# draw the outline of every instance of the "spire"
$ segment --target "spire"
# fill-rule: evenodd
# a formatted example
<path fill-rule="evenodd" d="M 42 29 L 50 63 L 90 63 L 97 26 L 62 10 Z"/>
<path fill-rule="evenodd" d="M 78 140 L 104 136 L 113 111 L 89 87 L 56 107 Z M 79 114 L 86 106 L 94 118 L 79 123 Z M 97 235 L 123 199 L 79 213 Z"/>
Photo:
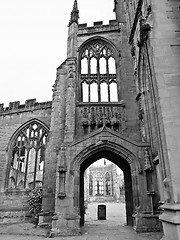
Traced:
<path fill-rule="evenodd" d="M 74 0 L 74 2 L 73 9 L 71 13 L 71 17 L 69 22 L 69 26 L 74 22 L 78 23 L 79 13 L 77 2 L 77 0 Z"/>

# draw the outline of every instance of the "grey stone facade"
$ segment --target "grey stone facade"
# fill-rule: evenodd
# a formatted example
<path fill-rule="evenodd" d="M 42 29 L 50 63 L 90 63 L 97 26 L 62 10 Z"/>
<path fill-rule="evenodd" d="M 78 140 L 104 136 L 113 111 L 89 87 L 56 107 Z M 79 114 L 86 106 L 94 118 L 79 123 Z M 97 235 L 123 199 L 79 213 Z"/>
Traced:
<path fill-rule="evenodd" d="M 179 153 L 180 133 L 179 116 L 180 112 L 179 71 L 179 1 L 155 0 L 147 1 L 138 0 L 124 1 L 120 0 L 114 1 L 115 20 L 110 20 L 108 25 L 103 25 L 103 22 L 95 22 L 93 27 L 89 27 L 85 24 L 78 24 L 79 10 L 75 0 L 70 20 L 67 44 L 67 58 L 57 69 L 57 75 L 53 90 L 53 98 L 51 102 L 37 104 L 34 100 L 27 101 L 25 105 L 20 105 L 19 102 L 10 103 L 9 108 L 5 109 L 0 104 L 0 176 L 1 196 L 0 200 L 1 222 L 13 221 L 13 219 L 24 220 L 27 208 L 26 203 L 26 190 L 8 189 L 8 173 L 11 162 L 11 144 L 19 129 L 30 121 L 36 121 L 49 130 L 49 140 L 46 147 L 43 189 L 43 209 L 40 219 L 40 224 L 52 224 L 51 235 L 62 235 L 79 234 L 80 228 L 84 223 L 84 172 L 92 163 L 101 158 L 106 158 L 121 168 L 124 173 L 126 209 L 126 215 L 127 224 L 133 226 L 136 231 L 158 231 L 160 227 L 159 223 L 160 205 L 164 203 L 163 207 L 164 211 L 160 218 L 162 220 L 166 239 L 179 239 L 179 197 L 180 193 L 179 184 Z M 117 89 L 117 101 L 112 101 L 111 82 Z M 92 95 L 92 85 L 97 89 L 97 101 L 91 101 Z M 109 58 L 115 63 L 116 72 L 110 72 Z M 106 62 L 105 72 L 101 73 L 101 57 Z M 83 101 L 84 85 L 87 90 L 89 100 Z M 82 73 L 83 58 L 87 64 L 87 73 Z M 101 101 L 103 97 L 103 89 L 107 90 L 108 101 Z M 92 62 L 92 58 L 97 63 L 94 74 Z"/>

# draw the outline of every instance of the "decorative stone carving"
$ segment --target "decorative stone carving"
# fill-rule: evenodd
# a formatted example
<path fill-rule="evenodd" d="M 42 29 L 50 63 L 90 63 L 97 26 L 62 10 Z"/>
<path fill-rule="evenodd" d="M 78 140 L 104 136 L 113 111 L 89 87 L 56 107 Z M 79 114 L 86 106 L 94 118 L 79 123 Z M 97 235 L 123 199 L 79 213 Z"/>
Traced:
<path fill-rule="evenodd" d="M 124 107 L 104 106 L 86 106 L 88 107 L 83 107 L 81 112 L 82 114 L 82 126 L 84 127 L 93 126 L 98 128 L 103 126 L 107 126 L 108 127 L 117 130 L 115 131 L 120 131 L 121 133 L 126 131 L 127 127 L 126 125 L 127 119 Z"/>
<path fill-rule="evenodd" d="M 58 197 L 61 199 L 65 198 L 66 196 L 65 188 L 66 176 L 67 167 L 66 162 L 66 149 L 65 147 L 61 147 L 60 157 L 59 168 L 58 166 L 59 178 L 59 188 Z"/>
<path fill-rule="evenodd" d="M 149 153 L 148 148 L 145 148 L 144 153 L 144 171 L 149 171 L 147 170 L 151 171 L 152 169 L 151 160 L 150 162 L 150 157 Z"/>
<path fill-rule="evenodd" d="M 140 25 L 140 38 L 137 43 L 138 48 L 139 47 L 142 47 L 147 40 L 148 38 L 148 34 L 150 30 L 151 32 L 151 27 L 149 23 L 146 22 L 146 18 L 141 16 L 140 21 L 139 19 Z"/>
<path fill-rule="evenodd" d="M 144 110 L 142 106 L 142 99 L 140 94 L 138 99 L 139 103 L 139 113 L 138 115 L 140 120 L 141 128 L 140 130 L 141 132 L 142 141 L 145 142 L 147 141 L 147 135 L 146 137 L 145 127 L 144 114 Z"/>
<path fill-rule="evenodd" d="M 72 62 L 68 62 L 67 77 L 67 87 L 74 87 L 74 84 L 75 80 L 74 82 L 75 74 L 75 61 L 70 61 Z"/>

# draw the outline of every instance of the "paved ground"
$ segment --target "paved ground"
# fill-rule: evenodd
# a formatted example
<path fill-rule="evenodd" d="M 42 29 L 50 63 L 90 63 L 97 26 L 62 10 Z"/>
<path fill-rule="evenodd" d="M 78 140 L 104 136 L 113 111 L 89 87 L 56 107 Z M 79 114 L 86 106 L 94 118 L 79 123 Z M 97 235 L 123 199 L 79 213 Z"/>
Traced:
<path fill-rule="evenodd" d="M 88 204 L 88 208 L 86 212 L 85 221 L 86 219 L 85 225 L 82 229 L 82 235 L 78 236 L 64 237 L 57 237 L 53 239 L 68 240 L 160 240 L 163 234 L 159 233 L 148 233 L 138 234 L 130 227 L 125 226 L 125 205 L 121 203 L 106 203 L 107 215 L 107 220 L 97 220 L 97 203 Z M 27 223 L 20 224 L 6 225 L 0 225 L 0 240 L 43 240 L 47 237 L 45 229 L 40 228 L 34 229 L 32 224 Z"/>

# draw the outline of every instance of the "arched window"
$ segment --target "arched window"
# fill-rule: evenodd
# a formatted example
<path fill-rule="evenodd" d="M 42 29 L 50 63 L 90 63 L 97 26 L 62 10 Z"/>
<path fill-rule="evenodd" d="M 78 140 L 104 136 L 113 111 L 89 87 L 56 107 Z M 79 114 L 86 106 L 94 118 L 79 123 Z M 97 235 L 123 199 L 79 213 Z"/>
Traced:
<path fill-rule="evenodd" d="M 11 159 L 10 162 L 10 168 L 8 186 L 10 188 L 16 188 L 20 189 L 25 188 L 33 188 L 36 186 L 42 186 L 43 177 L 45 150 L 46 145 L 48 136 L 48 131 L 41 123 L 34 121 L 28 124 L 17 133 L 11 145 L 10 152 Z"/>
<path fill-rule="evenodd" d="M 101 102 L 108 102 L 108 84 L 106 82 L 102 82 L 100 86 L 101 100 Z"/>
<path fill-rule="evenodd" d="M 102 173 L 98 172 L 96 176 L 95 187 L 95 195 L 104 195 L 104 186 L 103 177 Z"/>
<path fill-rule="evenodd" d="M 110 174 L 107 172 L 105 175 L 106 189 L 106 195 L 111 195 L 111 189 L 110 178 Z"/>
<path fill-rule="evenodd" d="M 83 82 L 82 85 L 82 94 L 83 102 L 88 102 L 89 100 L 89 85 L 85 82 Z"/>
<path fill-rule="evenodd" d="M 81 69 L 83 74 L 87 74 L 88 72 L 88 67 L 87 69 L 88 65 L 87 62 L 87 58 L 83 58 L 81 61 Z"/>
<path fill-rule="evenodd" d="M 90 86 L 90 102 L 97 102 L 98 100 L 98 86 L 96 82 L 92 82 L 92 84 Z"/>
<path fill-rule="evenodd" d="M 85 102 L 89 101 L 90 103 L 94 97 L 92 96 L 94 93 L 91 86 L 95 81 L 97 84 L 97 91 L 94 92 L 98 95 L 94 98 L 96 102 L 107 102 L 118 101 L 117 84 L 115 54 L 113 47 L 108 44 L 104 41 L 99 39 L 100 40 L 94 40 L 88 43 L 83 49 L 80 54 L 80 59 L 81 63 L 80 74 L 81 96 L 81 101 Z M 90 86 L 84 90 L 82 83 L 85 82 Z M 113 78 L 113 83 L 116 87 L 109 86 Z M 112 96 L 113 93 L 113 98 Z"/>
<path fill-rule="evenodd" d="M 110 101 L 113 102 L 117 102 L 118 101 L 117 94 L 117 85 L 115 81 L 112 81 L 110 84 Z"/>

